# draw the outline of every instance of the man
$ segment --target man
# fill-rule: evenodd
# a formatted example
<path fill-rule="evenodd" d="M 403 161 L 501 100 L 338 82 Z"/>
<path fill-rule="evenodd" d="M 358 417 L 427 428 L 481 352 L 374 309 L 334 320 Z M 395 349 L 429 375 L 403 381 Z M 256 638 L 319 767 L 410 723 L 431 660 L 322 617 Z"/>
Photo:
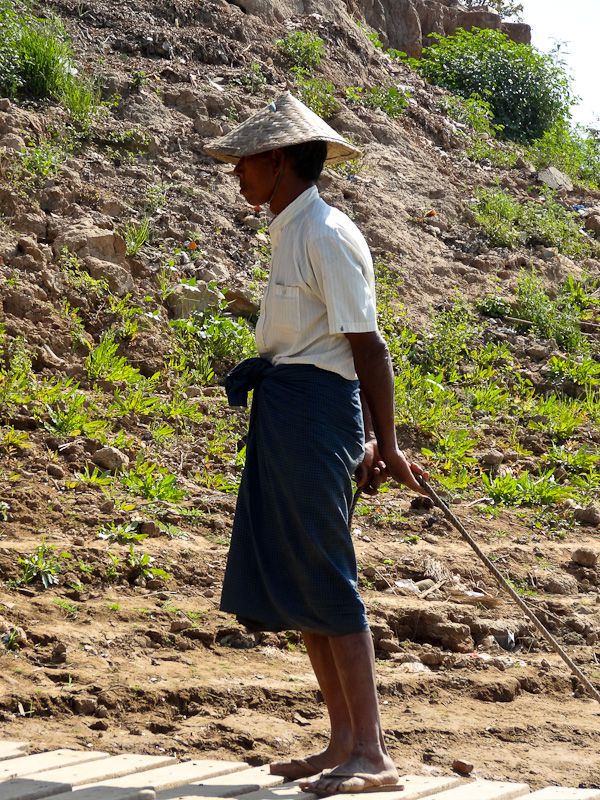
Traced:
<path fill-rule="evenodd" d="M 245 361 L 229 375 L 227 389 L 232 405 L 244 404 L 249 388 L 254 389 L 245 469 L 240 489 L 221 604 L 251 630 L 300 630 L 330 716 L 331 736 L 324 752 L 271 765 L 271 772 L 296 780 L 329 770 L 316 779 L 303 782 L 302 788 L 320 795 L 365 791 L 398 784 L 398 773 L 384 744 L 376 690 L 374 651 L 363 603 L 358 593 L 356 562 L 348 525 L 354 472 L 360 489 L 373 494 L 387 475 L 418 492 L 422 490 L 413 473 L 424 475 L 419 466 L 409 464 L 397 445 L 394 422 L 393 377 L 388 350 L 377 329 L 372 259 L 365 241 L 351 219 L 321 200 L 315 185 L 324 165 L 355 157 L 360 153 L 288 92 L 205 150 L 213 156 L 234 163 L 242 196 L 253 206 L 268 204 L 275 217 L 270 227 L 273 248 L 271 272 L 255 334 L 261 358 Z"/>

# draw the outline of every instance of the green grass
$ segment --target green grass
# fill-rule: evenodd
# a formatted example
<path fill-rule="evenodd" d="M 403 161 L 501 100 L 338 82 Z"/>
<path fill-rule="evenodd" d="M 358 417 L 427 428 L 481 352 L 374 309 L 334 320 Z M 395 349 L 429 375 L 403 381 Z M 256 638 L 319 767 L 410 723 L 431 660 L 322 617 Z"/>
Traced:
<path fill-rule="evenodd" d="M 319 66 L 325 51 L 325 43 L 319 36 L 310 32 L 302 31 L 295 31 L 289 33 L 283 38 L 276 41 L 277 48 L 292 67 L 298 68 L 310 72 Z"/>

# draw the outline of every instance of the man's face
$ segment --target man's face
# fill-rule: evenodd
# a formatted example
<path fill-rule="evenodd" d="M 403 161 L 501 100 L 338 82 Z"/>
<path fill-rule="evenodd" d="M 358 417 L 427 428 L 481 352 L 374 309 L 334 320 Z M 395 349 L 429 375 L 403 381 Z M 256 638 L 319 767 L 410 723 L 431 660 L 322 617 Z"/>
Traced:
<path fill-rule="evenodd" d="M 237 176 L 240 182 L 240 192 L 250 205 L 259 206 L 269 201 L 273 191 L 278 172 L 277 160 L 273 151 L 242 157 L 235 167 L 233 174 Z"/>

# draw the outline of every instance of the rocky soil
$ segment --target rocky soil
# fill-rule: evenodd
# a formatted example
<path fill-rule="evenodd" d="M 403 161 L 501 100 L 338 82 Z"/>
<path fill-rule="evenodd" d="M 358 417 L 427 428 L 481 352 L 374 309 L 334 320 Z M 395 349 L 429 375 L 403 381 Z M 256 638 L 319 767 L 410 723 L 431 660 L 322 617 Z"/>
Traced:
<path fill-rule="evenodd" d="M 284 754 L 301 755 L 324 743 L 327 719 L 297 634 L 250 636 L 217 608 L 234 505 L 236 454 L 247 417 L 227 409 L 217 378 L 178 393 L 172 320 L 225 294 L 236 312 L 252 317 L 268 257 L 265 215 L 245 208 L 229 168 L 204 155 L 203 145 L 289 87 L 289 74 L 274 41 L 294 27 L 319 33 L 328 47 L 320 72 L 334 83 L 341 107 L 330 123 L 365 149 L 359 170 L 326 171 L 320 184 L 324 197 L 350 215 L 363 230 L 376 257 L 389 263 L 410 325 L 426 332 L 433 316 L 456 292 L 471 302 L 494 289 L 511 298 L 521 266 L 532 266 L 552 288 L 569 276 L 600 275 L 597 259 L 571 260 L 548 248 L 492 249 L 466 207 L 477 186 L 499 184 L 524 198 L 537 176 L 527 164 L 499 172 L 465 158 L 459 127 L 440 111 L 443 94 L 374 47 L 340 2 L 329 15 L 303 7 L 304 16 L 244 13 L 243 3 L 127 0 L 127 12 L 103 0 L 58 0 L 50 5 L 66 22 L 82 65 L 100 78 L 108 110 L 49 178 L 16 170 L 22 148 L 35 146 L 65 123 L 60 107 L 0 100 L 0 296 L 5 353 L 32 359 L 28 381 L 53 409 L 78 386 L 90 419 L 106 417 L 116 398 L 133 403 L 123 376 L 91 378 L 85 360 L 107 331 L 118 331 L 119 357 L 153 383 L 155 406 L 122 406 L 107 430 L 89 425 L 78 431 L 32 400 L 0 420 L 27 437 L 0 452 L 0 647 L 2 737 L 31 741 L 35 748 L 78 746 L 121 751 L 243 758 L 255 765 Z M 394 488 L 358 505 L 353 530 L 378 659 L 383 715 L 391 752 L 404 772 L 448 773 L 455 757 L 472 762 L 479 777 L 581 786 L 600 786 L 599 709 L 539 638 L 438 511 Z M 577 510 L 565 503 L 553 511 L 489 509 L 482 488 L 452 507 L 589 677 L 600 687 L 600 509 L 593 503 Z M 550 441 L 541 434 L 521 431 L 523 451 L 511 453 L 505 442 L 510 424 L 481 421 L 476 468 L 537 468 Z M 490 337 L 508 344 L 518 369 L 541 388 L 544 367 L 557 346 L 492 321 Z M 393 122 L 381 111 L 345 104 L 342 89 L 347 85 L 401 85 L 413 95 L 405 113 Z M 152 461 L 176 479 L 182 497 L 130 491 L 118 480 L 132 465 Z M 22 582 L 24 562 L 45 541 L 58 583 Z M 430 439 L 408 424 L 398 431 L 408 452 L 417 460 Z M 127 255 L 127 226 L 148 223 L 151 239 L 134 255 Z M 600 194 L 576 188 L 561 194 L 566 205 L 600 206 Z M 580 426 L 573 440 L 598 452 L 598 420 Z M 131 548 L 154 559 L 143 564 L 128 556 Z M 174 432 L 163 440 L 155 431 L 161 422 Z M 264 82 L 253 83 L 253 64 L 260 64 Z M 121 541 L 110 541 L 109 532 L 128 527 Z M 59 396 L 42 395 L 44 385 L 58 386 Z M 370 11 L 354 1 L 353 13 Z"/>

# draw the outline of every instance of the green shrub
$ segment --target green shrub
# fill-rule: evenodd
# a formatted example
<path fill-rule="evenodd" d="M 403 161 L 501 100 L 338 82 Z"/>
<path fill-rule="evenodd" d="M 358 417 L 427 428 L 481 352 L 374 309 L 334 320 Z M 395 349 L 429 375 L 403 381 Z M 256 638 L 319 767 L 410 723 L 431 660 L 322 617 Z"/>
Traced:
<path fill-rule="evenodd" d="M 524 9 L 522 3 L 515 2 L 512 0 L 488 0 L 484 3 L 480 0 L 461 0 L 463 6 L 469 9 L 481 8 L 483 4 L 503 17 L 520 16 Z"/>
<path fill-rule="evenodd" d="M 518 477 L 508 474 L 492 478 L 485 474 L 482 477 L 485 489 L 492 502 L 507 505 L 525 506 L 544 505 L 559 503 L 571 496 L 573 492 L 570 488 L 557 483 L 554 478 L 552 468 L 546 472 L 537 477 L 525 471 Z"/>
<path fill-rule="evenodd" d="M 347 99 L 353 103 L 384 111 L 389 118 L 394 119 L 400 116 L 409 103 L 410 93 L 404 92 L 396 87 L 385 88 L 377 86 L 367 89 L 360 87 L 350 87 L 345 90 Z"/>
<path fill-rule="evenodd" d="M 517 148 L 500 143 L 495 138 L 502 134 L 503 126 L 494 124 L 494 113 L 490 103 L 476 95 L 466 98 L 455 95 L 451 95 L 442 99 L 442 108 L 449 117 L 467 129 L 459 132 L 466 140 L 466 153 L 469 159 L 479 162 L 486 160 L 493 166 L 501 168 L 510 168 L 514 166 L 518 158 Z"/>
<path fill-rule="evenodd" d="M 503 126 L 503 135 L 512 140 L 527 142 L 541 137 L 558 120 L 566 116 L 571 100 L 569 81 L 564 69 L 552 56 L 541 53 L 531 46 L 515 43 L 499 30 L 486 30 L 474 29 L 470 32 L 460 29 L 454 35 L 445 37 L 432 33 L 434 43 L 425 49 L 422 60 L 416 63 L 420 72 L 428 80 L 466 98 L 477 95 L 490 103 L 494 113 L 494 124 Z"/>
<path fill-rule="evenodd" d="M 298 68 L 309 71 L 318 67 L 324 53 L 325 45 L 323 40 L 317 35 L 310 32 L 300 31 L 295 31 L 288 34 L 282 39 L 276 40 L 276 45 L 291 65 Z"/>
<path fill-rule="evenodd" d="M 305 70 L 301 68 L 294 68 L 292 71 L 294 75 L 294 80 L 298 96 L 303 103 L 309 107 L 312 111 L 325 120 L 329 119 L 339 109 L 340 105 L 334 96 L 334 87 L 332 83 L 325 79 L 319 79 L 311 78 L 309 73 Z"/>

